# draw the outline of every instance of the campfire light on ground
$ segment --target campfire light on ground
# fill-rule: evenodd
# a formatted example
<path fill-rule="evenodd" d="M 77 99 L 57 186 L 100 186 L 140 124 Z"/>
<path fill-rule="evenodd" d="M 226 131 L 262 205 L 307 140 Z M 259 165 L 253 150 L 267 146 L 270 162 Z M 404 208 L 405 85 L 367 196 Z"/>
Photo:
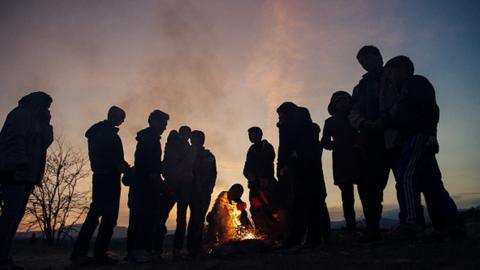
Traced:
<path fill-rule="evenodd" d="M 262 239 L 261 235 L 257 235 L 254 229 L 245 227 L 240 221 L 240 217 L 242 213 L 237 207 L 237 203 L 234 202 L 228 205 L 227 206 L 227 210 L 228 209 L 231 229 L 229 232 L 229 236 L 230 240 L 236 240 L 236 241 L 252 239 Z"/>

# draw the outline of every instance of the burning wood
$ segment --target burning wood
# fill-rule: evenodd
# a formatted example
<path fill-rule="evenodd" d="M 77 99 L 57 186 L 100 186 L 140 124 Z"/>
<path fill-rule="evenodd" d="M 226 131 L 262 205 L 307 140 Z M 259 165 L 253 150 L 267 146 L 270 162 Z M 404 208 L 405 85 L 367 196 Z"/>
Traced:
<path fill-rule="evenodd" d="M 248 217 L 246 210 L 246 204 L 238 198 L 241 196 L 234 196 L 229 192 L 225 191 L 220 193 L 216 200 L 213 208 L 206 219 L 209 221 L 208 234 L 209 242 L 211 246 L 221 245 L 230 242 L 257 239 L 263 239 L 263 236 L 257 234 L 253 226 Z"/>

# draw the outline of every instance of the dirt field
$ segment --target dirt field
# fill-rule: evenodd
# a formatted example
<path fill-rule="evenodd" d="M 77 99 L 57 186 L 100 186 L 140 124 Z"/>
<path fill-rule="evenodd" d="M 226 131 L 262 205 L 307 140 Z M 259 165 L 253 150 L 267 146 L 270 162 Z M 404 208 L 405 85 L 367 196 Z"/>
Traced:
<path fill-rule="evenodd" d="M 121 261 L 120 265 L 112 266 L 97 267 L 91 266 L 83 269 L 193 269 L 273 269 L 277 270 L 284 269 L 367 269 L 371 270 L 378 269 L 398 270 L 403 269 L 480 269 L 480 239 L 475 237 L 455 241 L 442 239 L 424 239 L 420 241 L 396 243 L 381 242 L 374 244 L 358 244 L 353 241 L 352 236 L 339 231 L 335 231 L 332 243 L 327 245 L 312 249 L 275 250 L 271 248 L 231 249 L 223 250 L 220 255 L 194 259 L 173 260 L 168 249 L 162 259 L 148 264 L 138 265 Z M 40 241 L 33 244 L 26 240 L 17 240 L 14 247 L 14 257 L 16 261 L 30 269 L 70 269 L 68 258 L 73 243 L 67 242 L 57 247 L 47 247 Z M 124 239 L 116 239 L 112 244 L 112 249 L 121 259 L 124 255 Z"/>

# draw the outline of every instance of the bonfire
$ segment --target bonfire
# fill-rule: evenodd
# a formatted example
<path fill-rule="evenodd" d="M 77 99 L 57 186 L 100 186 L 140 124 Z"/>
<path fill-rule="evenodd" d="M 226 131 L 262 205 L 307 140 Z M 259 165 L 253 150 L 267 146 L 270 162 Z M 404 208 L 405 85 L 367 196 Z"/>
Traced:
<path fill-rule="evenodd" d="M 227 226 L 229 227 L 227 230 L 227 241 L 237 241 L 253 239 L 260 239 L 264 238 L 261 235 L 257 234 L 253 226 L 247 226 L 243 225 L 240 219 L 242 212 L 234 201 L 233 203 L 227 204 L 226 207 L 228 211 L 228 222 Z"/>

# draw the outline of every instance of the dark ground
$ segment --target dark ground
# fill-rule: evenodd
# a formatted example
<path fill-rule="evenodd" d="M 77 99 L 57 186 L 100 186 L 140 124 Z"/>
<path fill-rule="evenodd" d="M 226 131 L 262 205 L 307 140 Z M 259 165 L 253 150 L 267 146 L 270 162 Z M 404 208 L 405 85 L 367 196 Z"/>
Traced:
<path fill-rule="evenodd" d="M 243 249 L 237 250 L 225 248 L 220 256 L 174 261 L 168 251 L 164 255 L 164 259 L 144 265 L 136 265 L 122 261 L 119 265 L 113 266 L 96 267 L 92 266 L 84 269 L 208 269 L 332 269 L 386 269 L 390 270 L 411 269 L 480 269 L 480 239 L 475 237 L 459 240 L 433 239 L 424 239 L 419 241 L 398 243 L 384 242 L 373 244 L 359 244 L 352 242 L 352 236 L 336 230 L 333 244 L 310 249 L 277 250 L 255 246 L 247 252 Z M 71 250 L 71 243 L 65 243 L 57 247 L 48 247 L 40 241 L 34 244 L 27 240 L 18 240 L 15 244 L 14 257 L 16 261 L 30 269 L 68 269 L 69 262 L 68 257 Z M 124 240 L 118 239 L 112 243 L 112 250 L 121 257 L 125 255 L 124 248 Z"/>
<path fill-rule="evenodd" d="M 80 269 L 92 270 L 96 269 L 100 270 L 117 269 L 125 270 L 136 269 L 170 269 L 175 270 L 198 269 L 216 269 L 220 270 L 247 269 L 270 269 L 274 270 L 291 269 L 299 270 L 304 269 L 363 269 L 374 270 L 379 269 L 396 270 L 419 269 L 440 269 L 449 270 L 480 269 L 480 208 L 472 208 L 461 213 L 466 225 L 467 237 L 460 239 L 453 239 L 434 237 L 426 237 L 416 241 L 398 242 L 385 241 L 372 244 L 361 244 L 355 241 L 356 235 L 340 230 L 334 230 L 331 243 L 315 248 L 301 248 L 286 250 L 275 249 L 257 241 L 243 242 L 234 246 L 221 246 L 214 255 L 206 257 L 193 259 L 173 260 L 170 249 L 166 251 L 162 258 L 148 264 L 140 265 L 128 263 L 123 260 L 118 265 L 98 267 L 92 266 Z M 42 270 L 71 269 L 68 258 L 72 249 L 73 241 L 66 241 L 55 247 L 49 247 L 38 239 L 34 244 L 28 239 L 16 239 L 13 252 L 15 261 L 29 269 Z M 111 249 L 121 260 L 125 255 L 125 239 L 113 239 Z M 166 246 L 172 246 L 171 236 L 167 237 Z"/>

